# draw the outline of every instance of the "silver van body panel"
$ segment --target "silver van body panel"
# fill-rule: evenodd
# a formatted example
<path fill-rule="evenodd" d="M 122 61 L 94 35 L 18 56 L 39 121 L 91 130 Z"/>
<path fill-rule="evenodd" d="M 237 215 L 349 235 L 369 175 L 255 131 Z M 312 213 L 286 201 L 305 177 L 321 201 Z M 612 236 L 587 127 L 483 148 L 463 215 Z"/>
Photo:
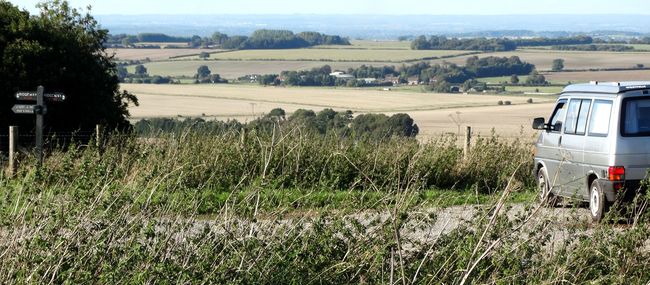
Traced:
<path fill-rule="evenodd" d="M 535 165 L 537 170 L 542 166 L 546 169 L 552 192 L 557 195 L 587 200 L 589 196 L 589 183 L 595 178 L 608 180 L 608 171 L 610 166 L 625 167 L 625 179 L 637 181 L 647 179 L 650 166 L 650 136 L 624 136 L 621 121 L 625 98 L 650 98 L 650 82 L 631 82 L 601 83 L 593 82 L 589 84 L 578 84 L 567 86 L 561 94 L 557 102 L 565 102 L 569 105 L 573 100 L 582 102 L 580 106 L 589 106 L 589 113 L 584 134 L 577 133 L 573 131 L 566 132 L 565 126 L 559 131 L 541 131 L 536 147 Z M 601 134 L 592 134 L 588 131 L 592 122 L 593 107 L 595 102 L 607 104 L 611 101 L 611 111 L 607 135 Z M 561 121 L 566 124 L 570 111 L 566 111 Z M 608 122 L 601 115 L 599 122 Z"/>

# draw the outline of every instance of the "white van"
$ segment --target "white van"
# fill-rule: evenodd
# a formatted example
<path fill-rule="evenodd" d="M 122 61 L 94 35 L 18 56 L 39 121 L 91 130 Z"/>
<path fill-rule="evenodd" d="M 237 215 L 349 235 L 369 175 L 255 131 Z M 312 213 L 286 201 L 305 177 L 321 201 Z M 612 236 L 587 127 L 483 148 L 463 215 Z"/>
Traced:
<path fill-rule="evenodd" d="M 544 118 L 536 118 L 533 123 L 533 128 L 541 131 L 536 147 L 534 174 L 538 180 L 539 194 L 543 202 L 553 204 L 556 196 L 575 198 L 589 202 L 591 216 L 594 221 L 600 221 L 610 205 L 618 199 L 631 199 L 640 189 L 641 181 L 646 180 L 650 163 L 650 82 L 594 82 L 587 84 L 578 84 L 567 86 L 561 94 L 547 123 Z"/>

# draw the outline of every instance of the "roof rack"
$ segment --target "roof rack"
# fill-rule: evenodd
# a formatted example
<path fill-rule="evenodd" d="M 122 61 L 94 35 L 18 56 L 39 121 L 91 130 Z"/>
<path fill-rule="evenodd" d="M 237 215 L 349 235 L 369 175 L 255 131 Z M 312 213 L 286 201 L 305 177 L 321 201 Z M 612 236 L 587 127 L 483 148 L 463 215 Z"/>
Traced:
<path fill-rule="evenodd" d="M 616 94 L 635 90 L 639 90 L 650 89 L 650 81 L 639 81 L 617 82 L 606 82 L 592 81 L 587 84 L 573 84 L 566 87 L 561 94 L 573 92 L 582 93 L 595 93 Z"/>

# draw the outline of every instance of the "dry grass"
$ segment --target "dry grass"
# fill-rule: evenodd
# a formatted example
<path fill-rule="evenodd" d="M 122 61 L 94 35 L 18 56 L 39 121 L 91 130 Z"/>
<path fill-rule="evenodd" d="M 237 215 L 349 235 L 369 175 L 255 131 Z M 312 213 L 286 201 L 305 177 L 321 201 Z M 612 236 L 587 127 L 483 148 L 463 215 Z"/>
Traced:
<path fill-rule="evenodd" d="M 226 119 L 250 120 L 277 107 L 283 108 L 290 113 L 300 108 L 319 110 L 326 108 L 332 108 L 336 110 L 351 110 L 357 113 L 408 113 L 414 118 L 421 128 L 422 137 L 429 137 L 448 132 L 456 133 L 458 126 L 448 116 L 460 111 L 461 125 L 471 125 L 479 133 L 488 135 L 493 127 L 500 135 L 513 136 L 519 134 L 523 126 L 526 134 L 532 134 L 528 127 L 534 117 L 547 116 L 551 108 L 551 104 L 525 104 L 528 97 L 484 95 L 440 94 L 405 92 L 389 92 L 369 89 L 327 88 L 292 88 L 231 85 L 122 85 L 123 89 L 128 90 L 137 95 L 141 103 L 140 107 L 131 107 L 130 111 L 134 118 L 187 116 Z M 499 100 L 510 101 L 515 105 L 509 106 L 497 106 Z M 535 99 L 540 102 L 552 102 L 554 97 L 543 99 Z"/>
<path fill-rule="evenodd" d="M 638 64 L 644 64 L 650 67 L 650 53 L 642 52 L 583 52 L 561 51 L 526 50 L 524 51 L 502 52 L 496 53 L 488 53 L 480 55 L 480 57 L 493 56 L 503 57 L 518 56 L 523 60 L 535 64 L 538 70 L 550 70 L 554 59 L 561 58 L 565 60 L 565 69 L 572 69 L 609 68 L 630 68 Z M 446 59 L 445 61 L 461 64 L 465 63 L 468 56 Z M 439 63 L 444 60 L 435 60 L 434 63 Z"/>
<path fill-rule="evenodd" d="M 191 49 L 187 48 L 161 49 L 132 49 L 119 48 L 115 49 L 110 49 L 106 51 L 110 54 L 115 53 L 115 58 L 121 60 L 142 60 L 146 58 L 153 60 L 166 60 L 171 57 L 198 54 L 202 52 L 214 52 L 217 50 L 211 49 Z"/>

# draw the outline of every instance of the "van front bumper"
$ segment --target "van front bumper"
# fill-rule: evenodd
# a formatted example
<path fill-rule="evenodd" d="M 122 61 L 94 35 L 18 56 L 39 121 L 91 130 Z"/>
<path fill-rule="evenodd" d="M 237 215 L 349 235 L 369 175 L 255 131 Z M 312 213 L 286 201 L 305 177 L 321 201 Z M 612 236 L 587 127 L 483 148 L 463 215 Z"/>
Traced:
<path fill-rule="evenodd" d="M 621 201 L 626 202 L 631 202 L 637 194 L 641 193 L 645 193 L 646 187 L 642 185 L 641 180 L 630 180 L 622 182 L 616 182 L 602 179 L 598 182 L 600 182 L 607 200 L 609 202 Z"/>

